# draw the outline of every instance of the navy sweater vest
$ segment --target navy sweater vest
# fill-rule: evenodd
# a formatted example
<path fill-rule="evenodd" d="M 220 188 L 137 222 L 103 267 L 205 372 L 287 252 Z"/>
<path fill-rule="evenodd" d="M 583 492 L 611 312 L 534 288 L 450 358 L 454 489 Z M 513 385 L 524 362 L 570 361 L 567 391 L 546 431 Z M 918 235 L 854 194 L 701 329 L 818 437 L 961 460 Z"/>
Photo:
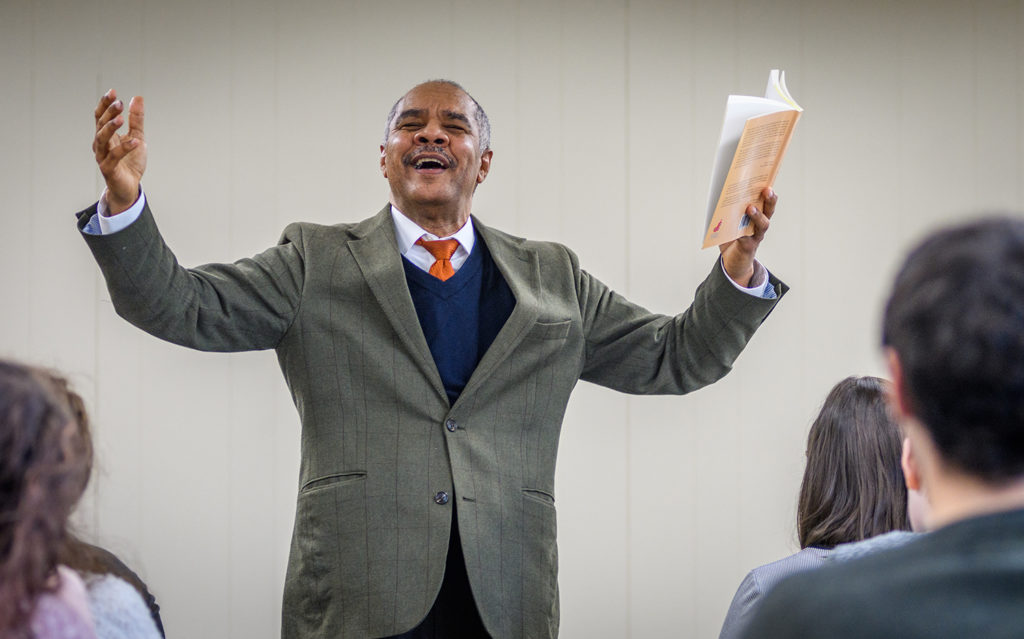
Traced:
<path fill-rule="evenodd" d="M 454 405 L 480 360 L 512 312 L 515 300 L 507 283 L 498 270 L 482 239 L 477 235 L 473 250 L 468 259 L 450 279 L 441 281 L 403 258 L 408 287 L 425 337 L 441 377 L 450 405 Z M 426 618 L 412 630 L 391 639 L 481 639 L 489 636 L 475 606 L 461 548 L 457 519 L 457 508 L 452 507 L 453 518 L 445 571 L 440 591 Z"/>
<path fill-rule="evenodd" d="M 441 281 L 402 258 L 409 289 L 423 332 L 445 388 L 450 405 L 454 405 L 480 360 L 510 315 L 516 302 L 507 283 L 498 270 L 484 243 L 477 234 L 472 253 L 456 273 L 446 281 Z"/>

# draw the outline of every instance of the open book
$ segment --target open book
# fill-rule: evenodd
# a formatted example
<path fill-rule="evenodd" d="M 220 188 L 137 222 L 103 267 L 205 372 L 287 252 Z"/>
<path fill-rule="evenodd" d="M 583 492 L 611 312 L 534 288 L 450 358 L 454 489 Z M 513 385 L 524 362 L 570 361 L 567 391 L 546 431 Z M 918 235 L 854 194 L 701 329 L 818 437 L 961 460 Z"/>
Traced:
<path fill-rule="evenodd" d="M 786 88 L 784 72 L 772 69 L 764 98 L 732 95 L 728 97 L 724 121 L 711 179 L 703 248 L 715 246 L 753 233 L 753 227 L 745 212 L 749 204 L 754 203 L 761 207 L 761 193 L 764 188 L 773 184 L 796 123 L 803 110 L 793 99 Z"/>

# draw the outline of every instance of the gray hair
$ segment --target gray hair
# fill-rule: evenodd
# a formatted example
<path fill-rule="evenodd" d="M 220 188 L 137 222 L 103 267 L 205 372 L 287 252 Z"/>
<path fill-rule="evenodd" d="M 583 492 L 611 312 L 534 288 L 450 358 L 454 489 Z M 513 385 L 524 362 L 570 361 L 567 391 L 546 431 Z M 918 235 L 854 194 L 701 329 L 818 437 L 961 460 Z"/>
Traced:
<path fill-rule="evenodd" d="M 420 84 L 440 83 L 454 87 L 466 95 L 474 106 L 475 110 L 474 117 L 479 131 L 480 149 L 482 153 L 490 148 L 491 130 L 488 116 L 480 104 L 457 82 L 445 79 L 427 80 Z M 386 146 L 390 133 L 392 124 L 397 114 L 399 106 L 408 92 L 395 101 L 388 114 L 384 132 L 383 144 Z"/>

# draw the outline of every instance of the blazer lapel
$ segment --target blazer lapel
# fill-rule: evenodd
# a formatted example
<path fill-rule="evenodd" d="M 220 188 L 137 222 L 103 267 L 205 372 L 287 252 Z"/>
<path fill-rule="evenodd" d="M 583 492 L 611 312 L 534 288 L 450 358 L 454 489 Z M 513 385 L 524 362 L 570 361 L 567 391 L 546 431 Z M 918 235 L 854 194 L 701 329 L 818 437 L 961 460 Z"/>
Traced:
<path fill-rule="evenodd" d="M 348 245 L 370 288 L 399 337 L 446 404 L 447 395 L 423 333 L 409 292 L 401 256 L 398 250 L 389 204 L 375 216 L 357 225 L 351 230 L 357 239 L 349 241 Z"/>
<path fill-rule="evenodd" d="M 513 311 L 475 369 L 455 406 L 462 402 L 464 398 L 471 395 L 483 382 L 518 346 L 540 315 L 540 305 L 534 292 L 540 289 L 540 274 L 539 263 L 536 253 L 527 250 L 504 234 L 493 231 L 481 223 L 473 216 L 474 226 L 486 244 L 497 267 L 508 284 L 516 301 Z"/>

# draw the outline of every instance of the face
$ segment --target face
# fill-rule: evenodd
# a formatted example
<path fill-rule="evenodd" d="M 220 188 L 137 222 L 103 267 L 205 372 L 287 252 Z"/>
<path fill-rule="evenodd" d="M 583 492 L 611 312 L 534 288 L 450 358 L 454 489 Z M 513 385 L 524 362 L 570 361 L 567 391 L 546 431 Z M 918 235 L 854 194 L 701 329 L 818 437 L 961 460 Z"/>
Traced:
<path fill-rule="evenodd" d="M 405 213 L 415 215 L 423 206 L 435 209 L 450 209 L 452 213 L 469 216 L 474 189 L 487 175 L 492 154 L 490 150 L 481 153 L 473 103 L 466 94 L 451 85 L 440 83 L 429 83 L 415 87 L 404 97 L 399 105 L 386 142 L 381 148 L 381 170 L 390 183 L 393 203 Z"/>

